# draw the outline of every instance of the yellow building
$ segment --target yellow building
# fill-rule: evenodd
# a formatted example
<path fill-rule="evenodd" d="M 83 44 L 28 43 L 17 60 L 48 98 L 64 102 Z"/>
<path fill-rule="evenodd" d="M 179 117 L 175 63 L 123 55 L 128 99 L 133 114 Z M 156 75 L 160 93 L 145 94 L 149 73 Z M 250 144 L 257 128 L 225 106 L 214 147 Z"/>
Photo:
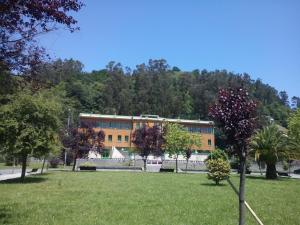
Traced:
<path fill-rule="evenodd" d="M 195 149 L 198 153 L 205 152 L 209 152 L 215 149 L 214 124 L 212 121 L 193 120 L 177 119 L 173 119 L 163 118 L 156 115 L 127 116 L 114 115 L 92 114 L 81 113 L 79 117 L 80 117 L 80 122 L 81 124 L 85 123 L 92 127 L 97 131 L 102 130 L 105 132 L 105 141 L 104 143 L 105 149 L 109 150 L 114 148 L 121 149 L 126 149 L 134 147 L 134 145 L 132 142 L 132 135 L 135 130 L 145 125 L 150 126 L 156 125 L 161 126 L 167 122 L 172 123 L 178 123 L 184 126 L 191 132 L 200 134 L 199 137 L 201 140 L 201 146 L 199 149 Z M 111 152 L 107 151 L 102 156 L 107 157 L 111 156 Z"/>

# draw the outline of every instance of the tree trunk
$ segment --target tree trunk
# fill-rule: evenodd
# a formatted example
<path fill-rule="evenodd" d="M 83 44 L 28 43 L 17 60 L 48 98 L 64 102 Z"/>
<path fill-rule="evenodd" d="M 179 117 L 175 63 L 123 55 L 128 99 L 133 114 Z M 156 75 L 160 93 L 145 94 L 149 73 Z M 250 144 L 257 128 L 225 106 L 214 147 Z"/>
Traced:
<path fill-rule="evenodd" d="M 186 164 L 186 168 L 185 172 L 187 173 L 188 161 L 189 159 L 187 157 L 186 162 L 187 160 Z"/>
<path fill-rule="evenodd" d="M 77 158 L 77 154 L 75 154 L 75 156 L 73 160 L 73 164 L 72 171 L 75 171 L 76 163 Z"/>
<path fill-rule="evenodd" d="M 21 176 L 21 180 L 24 181 L 26 173 L 27 159 L 27 154 L 24 154 L 22 157 L 22 169 Z"/>
<path fill-rule="evenodd" d="M 246 210 L 245 207 L 245 181 L 246 163 L 246 157 L 244 156 L 240 156 L 240 177 L 239 194 L 239 225 L 244 225 L 245 223 Z"/>
<path fill-rule="evenodd" d="M 144 171 L 148 170 L 147 169 L 147 158 L 145 158 L 143 159 L 144 163 Z"/>
<path fill-rule="evenodd" d="M 178 173 L 178 154 L 176 154 L 176 173 Z"/>
<path fill-rule="evenodd" d="M 261 175 L 264 175 L 262 174 L 261 165 L 261 161 L 258 161 L 259 170 Z"/>
<path fill-rule="evenodd" d="M 41 170 L 41 174 L 43 174 L 44 166 L 45 166 L 46 156 L 44 156 L 43 163 Z"/>
<path fill-rule="evenodd" d="M 277 179 L 277 176 L 276 165 L 272 163 L 267 163 L 266 174 L 266 178 L 269 179 Z"/>
<path fill-rule="evenodd" d="M 135 161 L 135 153 L 133 153 L 134 155 L 133 165 L 134 167 L 136 162 Z"/>

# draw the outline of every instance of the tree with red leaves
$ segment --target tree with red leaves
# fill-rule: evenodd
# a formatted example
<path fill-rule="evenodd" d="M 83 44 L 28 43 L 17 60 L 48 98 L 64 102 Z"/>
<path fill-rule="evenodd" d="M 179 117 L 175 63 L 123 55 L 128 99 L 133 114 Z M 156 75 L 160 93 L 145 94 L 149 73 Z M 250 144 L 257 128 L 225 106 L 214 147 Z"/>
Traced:
<path fill-rule="evenodd" d="M 60 28 L 61 27 L 65 27 L 72 32 L 78 29 L 80 29 L 74 25 L 78 22 L 71 16 L 67 14 L 70 12 L 77 12 L 82 8 L 83 4 L 80 0 L 2 0 L 0 6 L 0 69 L 13 71 L 24 72 L 40 63 L 43 59 L 45 55 L 44 49 L 38 46 L 36 39 L 37 36 Z"/>
<path fill-rule="evenodd" d="M 220 89 L 218 97 L 216 104 L 211 107 L 209 111 L 209 115 L 217 122 L 224 133 L 226 135 L 228 144 L 232 147 L 234 154 L 238 155 L 240 162 L 240 170 L 239 201 L 239 225 L 245 225 L 245 196 L 245 181 L 246 161 L 247 155 L 249 150 L 248 149 L 250 138 L 253 133 L 255 128 L 256 114 L 256 108 L 257 104 L 249 98 L 248 92 L 242 88 L 231 88 L 227 89 Z"/>
<path fill-rule="evenodd" d="M 161 149 L 164 140 L 163 137 L 161 130 L 159 126 L 147 127 L 149 126 L 144 126 L 139 129 L 135 130 L 133 134 L 133 141 L 132 141 L 136 147 L 137 153 L 143 158 L 144 164 L 144 171 L 146 171 L 146 167 L 147 159 L 150 154 L 152 154 L 155 156 L 161 156 L 162 154 L 162 147 Z"/>
<path fill-rule="evenodd" d="M 75 171 L 76 163 L 77 158 L 80 158 L 87 157 L 90 151 L 94 151 L 98 153 L 102 153 L 104 146 L 105 134 L 103 130 L 101 130 L 97 132 L 92 128 L 88 126 L 83 126 L 80 128 L 73 128 L 70 135 L 66 136 L 63 142 L 64 142 L 64 146 L 68 147 L 71 151 L 73 156 L 73 169 L 71 170 Z"/>

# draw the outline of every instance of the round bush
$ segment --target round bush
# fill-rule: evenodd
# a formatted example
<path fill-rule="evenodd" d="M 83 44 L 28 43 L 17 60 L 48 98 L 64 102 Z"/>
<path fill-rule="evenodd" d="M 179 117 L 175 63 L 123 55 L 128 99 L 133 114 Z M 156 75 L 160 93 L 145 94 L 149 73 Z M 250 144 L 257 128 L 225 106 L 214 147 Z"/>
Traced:
<path fill-rule="evenodd" d="M 216 185 L 218 185 L 220 181 L 224 180 L 229 178 L 230 174 L 230 167 L 229 162 L 220 158 L 218 159 L 211 159 L 206 161 L 206 165 L 208 169 L 208 179 L 211 179 L 215 181 Z"/>

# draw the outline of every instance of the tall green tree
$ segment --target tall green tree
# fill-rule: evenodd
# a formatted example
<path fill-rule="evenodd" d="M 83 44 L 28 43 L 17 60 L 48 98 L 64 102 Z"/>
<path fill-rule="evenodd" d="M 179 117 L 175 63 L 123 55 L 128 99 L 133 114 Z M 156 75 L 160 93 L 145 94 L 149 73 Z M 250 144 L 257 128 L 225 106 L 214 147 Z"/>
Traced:
<path fill-rule="evenodd" d="M 300 159 L 300 109 L 299 109 L 289 118 L 288 125 L 288 129 L 289 147 L 290 151 L 289 158 L 292 159 Z"/>
<path fill-rule="evenodd" d="M 189 132 L 181 125 L 176 123 L 169 123 L 165 125 L 164 136 L 165 142 L 163 146 L 165 150 L 170 156 L 175 158 L 176 162 L 176 173 L 178 173 L 178 156 L 181 154 L 185 155 L 185 151 L 188 151 L 196 142 L 193 137 L 195 136 L 191 137 Z"/>
<path fill-rule="evenodd" d="M 0 107 L 0 151 L 13 156 L 21 158 L 22 168 L 21 178 L 24 179 L 26 171 L 26 165 L 28 156 L 40 157 L 47 154 L 55 149 L 59 148 L 60 144 L 58 133 L 61 125 L 60 114 L 62 110 L 61 104 L 55 99 L 47 98 L 40 93 L 34 94 L 28 92 L 24 92 L 13 97 L 9 103 Z"/>
<path fill-rule="evenodd" d="M 291 100 L 292 106 L 295 110 L 296 109 L 300 108 L 300 97 L 294 96 L 293 96 Z"/>
<path fill-rule="evenodd" d="M 266 172 L 266 179 L 277 179 L 276 163 L 281 159 L 283 159 L 287 156 L 286 139 L 284 135 L 278 128 L 274 123 L 256 132 L 251 142 L 251 147 L 255 152 L 255 158 L 260 161 L 264 161 L 267 165 Z"/>

